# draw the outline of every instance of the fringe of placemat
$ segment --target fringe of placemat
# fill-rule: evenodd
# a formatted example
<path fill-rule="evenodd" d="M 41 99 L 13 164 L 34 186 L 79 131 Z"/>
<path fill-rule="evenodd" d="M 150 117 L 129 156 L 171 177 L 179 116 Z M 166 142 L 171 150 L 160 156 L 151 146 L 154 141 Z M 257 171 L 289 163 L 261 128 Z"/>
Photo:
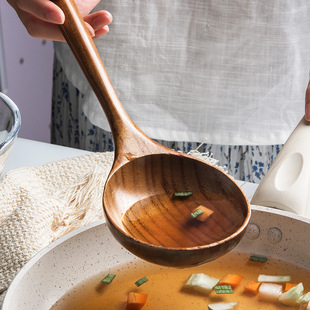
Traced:
<path fill-rule="evenodd" d="M 101 209 L 103 193 L 102 189 L 103 189 L 107 174 L 105 170 L 100 169 L 100 167 L 96 167 L 96 168 L 82 176 L 78 179 L 76 183 L 56 193 L 55 192 L 55 197 L 65 202 L 66 206 L 67 206 L 65 210 L 60 210 L 59 214 L 56 215 L 52 225 L 53 237 L 53 241 L 70 232 L 80 227 L 88 224 L 95 220 L 102 219 L 103 217 L 103 209 Z"/>
<path fill-rule="evenodd" d="M 193 156 L 194 157 L 202 160 L 213 166 L 214 166 L 220 169 L 224 172 L 227 173 L 227 168 L 219 164 L 219 160 L 215 159 L 213 153 L 209 151 L 207 152 L 200 152 L 199 150 L 205 143 L 203 142 L 195 149 L 188 152 L 188 154 Z"/>

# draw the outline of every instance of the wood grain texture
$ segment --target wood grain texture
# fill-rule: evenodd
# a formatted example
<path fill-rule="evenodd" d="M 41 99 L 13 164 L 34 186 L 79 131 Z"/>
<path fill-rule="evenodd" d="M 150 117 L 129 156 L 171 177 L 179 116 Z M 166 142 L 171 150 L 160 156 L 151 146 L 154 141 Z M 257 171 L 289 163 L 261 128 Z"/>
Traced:
<path fill-rule="evenodd" d="M 219 257 L 237 245 L 244 233 L 250 218 L 250 208 L 247 199 L 234 181 L 220 170 L 188 155 L 165 148 L 148 137 L 133 123 L 121 105 L 95 46 L 73 0 L 53 0 L 64 11 L 66 18 L 65 24 L 61 26 L 61 30 L 95 93 L 109 121 L 115 144 L 115 159 L 105 187 L 103 205 L 108 225 L 112 233 L 121 244 L 139 257 L 158 264 L 183 267 L 201 264 Z M 215 212 L 205 223 L 191 218 L 191 213 L 198 205 L 204 205 Z M 173 197 L 174 192 L 192 192 L 192 196 L 180 198 Z"/>

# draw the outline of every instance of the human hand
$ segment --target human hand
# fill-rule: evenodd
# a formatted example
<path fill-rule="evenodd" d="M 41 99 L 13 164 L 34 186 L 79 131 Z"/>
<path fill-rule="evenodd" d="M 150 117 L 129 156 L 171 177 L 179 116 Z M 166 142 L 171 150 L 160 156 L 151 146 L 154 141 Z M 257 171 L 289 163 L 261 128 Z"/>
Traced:
<path fill-rule="evenodd" d="M 63 11 L 50 0 L 7 0 L 9 4 L 13 7 L 30 35 L 36 38 L 39 38 L 57 41 L 65 41 L 59 29 L 58 25 L 63 24 L 65 19 Z M 108 25 L 112 20 L 112 15 L 106 11 L 100 11 L 90 14 L 91 11 L 101 0 L 75 0 L 81 14 L 84 19 L 92 37 L 95 39 L 110 31 Z"/>
<path fill-rule="evenodd" d="M 305 119 L 308 121 L 310 121 L 310 80 L 309 82 L 306 90 L 305 103 Z"/>

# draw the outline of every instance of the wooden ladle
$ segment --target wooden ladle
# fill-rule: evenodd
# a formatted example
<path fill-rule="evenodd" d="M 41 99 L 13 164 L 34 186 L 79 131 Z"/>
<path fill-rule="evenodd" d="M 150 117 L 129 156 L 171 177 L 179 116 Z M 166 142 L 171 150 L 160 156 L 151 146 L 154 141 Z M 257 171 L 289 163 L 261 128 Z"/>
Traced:
<path fill-rule="evenodd" d="M 220 170 L 192 156 L 171 150 L 155 142 L 143 133 L 131 120 L 121 105 L 94 44 L 73 0 L 53 0 L 65 12 L 65 23 L 59 27 L 96 95 L 108 119 L 113 136 L 115 148 L 114 162 L 106 183 L 103 199 L 103 207 L 108 225 L 115 238 L 127 249 L 141 258 L 157 264 L 182 267 L 198 265 L 212 260 L 228 252 L 238 244 L 244 233 L 250 218 L 250 209 L 248 201 L 239 187 L 232 179 Z M 191 217 L 192 210 L 200 206 L 206 207 L 214 213 L 204 222 Z M 180 197 L 174 193 L 188 193 Z"/>

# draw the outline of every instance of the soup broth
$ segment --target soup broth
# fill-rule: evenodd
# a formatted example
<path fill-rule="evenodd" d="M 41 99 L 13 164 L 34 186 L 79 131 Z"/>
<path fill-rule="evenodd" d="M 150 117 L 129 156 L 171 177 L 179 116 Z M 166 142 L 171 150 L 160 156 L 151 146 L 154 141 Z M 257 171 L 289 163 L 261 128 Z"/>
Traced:
<path fill-rule="evenodd" d="M 306 270 L 285 262 L 274 259 L 268 259 L 265 263 L 249 261 L 249 253 L 244 253 L 231 252 L 215 261 L 197 267 L 181 269 L 172 268 L 155 265 L 139 260 L 135 260 L 125 265 L 117 266 L 113 269 L 106 270 L 85 282 L 78 284 L 57 302 L 50 310 L 124 310 L 128 294 L 133 291 L 148 294 L 148 300 L 142 310 L 203 310 L 208 309 L 208 304 L 219 302 L 239 302 L 239 310 L 262 310 L 295 309 L 299 308 L 285 306 L 281 304 L 261 301 L 258 296 L 244 293 L 244 285 L 249 281 L 256 281 L 259 274 L 274 275 L 290 275 L 293 283 L 303 283 L 306 292 L 310 291 L 310 272 Z M 244 277 L 241 283 L 234 290 L 234 294 L 223 294 L 217 295 L 213 290 L 209 296 L 183 288 L 192 273 L 203 273 L 220 279 L 231 273 L 240 275 Z M 108 273 L 116 274 L 115 279 L 109 284 L 99 283 Z M 149 280 L 138 288 L 134 282 L 145 276 Z"/>
<path fill-rule="evenodd" d="M 151 244 L 177 248 L 200 246 L 216 242 L 229 236 L 234 233 L 242 225 L 244 218 L 241 208 L 236 207 L 240 204 L 233 196 L 229 200 L 224 195 L 212 193 L 208 193 L 207 197 L 200 193 L 195 193 L 194 195 L 183 199 L 173 199 L 168 194 L 156 195 L 140 200 L 127 210 L 123 218 L 123 225 L 130 234 L 138 239 Z M 191 218 L 191 212 L 201 205 L 213 210 L 213 214 L 204 222 Z"/>

